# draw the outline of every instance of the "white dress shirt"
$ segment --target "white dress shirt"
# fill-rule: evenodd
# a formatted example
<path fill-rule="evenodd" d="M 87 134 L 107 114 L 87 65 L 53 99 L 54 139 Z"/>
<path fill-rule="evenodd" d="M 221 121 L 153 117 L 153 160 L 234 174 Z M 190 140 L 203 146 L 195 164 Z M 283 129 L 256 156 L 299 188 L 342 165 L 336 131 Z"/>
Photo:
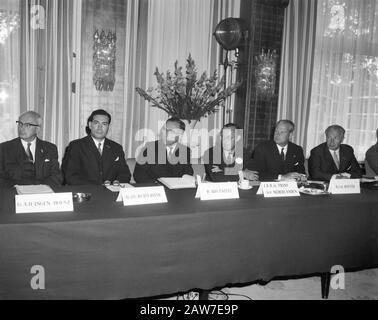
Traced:
<path fill-rule="evenodd" d="M 340 166 L 340 148 L 336 150 L 333 150 L 329 149 L 329 153 L 330 152 L 332 157 L 334 160 L 335 162 L 335 153 L 337 156 L 337 158 Z"/>
<path fill-rule="evenodd" d="M 99 150 L 99 143 L 101 143 L 100 147 L 101 153 L 102 155 L 103 151 L 104 143 L 105 139 L 99 140 L 92 137 L 93 140 L 97 149 Z"/>
<path fill-rule="evenodd" d="M 285 157 L 286 160 L 286 156 L 288 148 L 288 143 L 287 145 L 283 147 L 277 144 L 276 143 L 280 156 L 281 154 L 282 147 L 284 150 L 283 150 Z"/>
<path fill-rule="evenodd" d="M 34 140 L 29 143 L 31 143 L 30 148 L 33 158 L 33 162 L 35 162 L 35 158 L 36 142 L 36 137 Z M 28 146 L 28 142 L 22 139 L 21 140 L 22 144 L 26 153 L 28 153 L 27 150 Z"/>
<path fill-rule="evenodd" d="M 168 157 L 175 155 L 173 154 L 175 153 L 171 153 L 175 151 L 177 144 L 178 143 L 174 143 L 174 144 L 167 146 L 166 147 Z"/>
<path fill-rule="evenodd" d="M 282 147 L 283 149 L 283 150 L 285 158 L 286 160 L 286 156 L 288 148 L 288 143 L 287 145 L 283 147 L 277 144 L 276 145 L 278 149 L 279 154 L 281 155 Z M 282 174 L 278 175 L 278 180 L 281 180 L 282 179 L 282 175 L 280 175 Z"/>

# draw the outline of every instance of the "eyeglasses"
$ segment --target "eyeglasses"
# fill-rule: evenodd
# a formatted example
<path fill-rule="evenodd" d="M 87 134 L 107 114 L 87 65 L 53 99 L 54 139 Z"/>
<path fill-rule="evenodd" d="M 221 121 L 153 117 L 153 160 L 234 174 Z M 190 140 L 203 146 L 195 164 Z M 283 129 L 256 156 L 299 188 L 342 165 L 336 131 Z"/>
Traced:
<path fill-rule="evenodd" d="M 28 129 L 28 128 L 33 127 L 38 127 L 40 126 L 35 124 L 29 123 L 24 123 L 20 121 L 16 121 L 17 125 L 20 127 L 24 127 Z"/>

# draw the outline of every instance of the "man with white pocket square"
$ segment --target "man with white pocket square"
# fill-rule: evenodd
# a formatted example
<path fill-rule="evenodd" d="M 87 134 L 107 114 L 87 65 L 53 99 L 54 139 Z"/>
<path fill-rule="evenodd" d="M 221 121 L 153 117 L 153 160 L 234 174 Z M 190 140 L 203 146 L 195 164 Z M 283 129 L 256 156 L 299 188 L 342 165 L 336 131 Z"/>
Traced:
<path fill-rule="evenodd" d="M 38 138 L 37 136 L 40 131 L 42 124 L 42 119 L 40 115 L 33 111 L 27 111 L 20 116 L 18 121 L 16 121 L 19 137 L 9 141 L 4 142 L 0 144 L 0 186 L 10 187 L 16 185 L 22 185 L 45 184 L 52 186 L 57 186 L 61 185 L 63 178 L 59 169 L 58 154 L 56 145 Z"/>
<path fill-rule="evenodd" d="M 126 183 L 130 181 L 131 175 L 125 159 L 125 154 L 121 145 L 111 140 L 106 138 L 111 121 L 111 115 L 104 110 L 99 109 L 92 112 L 87 121 L 87 126 L 86 130 L 88 135 L 86 137 L 72 141 L 67 148 L 65 154 L 62 164 L 62 170 L 64 174 L 66 183 L 70 185 L 76 185 L 95 184 L 100 185 L 107 181 L 112 182 L 117 181 L 121 183 Z"/>

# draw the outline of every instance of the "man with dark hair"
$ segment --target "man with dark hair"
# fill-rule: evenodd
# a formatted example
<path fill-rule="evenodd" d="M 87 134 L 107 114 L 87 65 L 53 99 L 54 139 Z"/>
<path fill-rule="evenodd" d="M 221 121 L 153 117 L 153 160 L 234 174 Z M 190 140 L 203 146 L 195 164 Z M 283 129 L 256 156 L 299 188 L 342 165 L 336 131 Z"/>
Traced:
<path fill-rule="evenodd" d="M 370 177 L 377 176 L 378 174 L 378 130 L 377 128 L 376 133 L 377 143 L 370 147 L 367 151 L 365 157 L 365 162 L 366 176 Z"/>
<path fill-rule="evenodd" d="M 325 130 L 326 142 L 319 145 L 311 150 L 311 154 L 309 160 L 309 173 L 312 179 L 317 180 L 329 181 L 332 178 L 360 178 L 362 175 L 362 171 L 354 155 L 354 151 L 352 147 L 342 143 L 344 139 L 345 129 L 338 125 L 331 125 Z"/>
<path fill-rule="evenodd" d="M 205 166 L 206 179 L 214 182 L 239 181 L 239 171 L 243 172 L 244 177 L 250 180 L 258 180 L 258 176 L 257 172 L 248 170 L 247 168 L 251 157 L 249 152 L 243 147 L 242 134 L 241 130 L 233 123 L 229 123 L 224 125 L 221 131 L 221 141 L 206 151 L 203 157 L 203 162 Z"/>
<path fill-rule="evenodd" d="M 155 141 L 149 142 L 146 145 L 136 157 L 136 164 L 133 177 L 137 183 L 151 183 L 162 177 L 181 177 L 184 175 L 193 175 L 193 170 L 190 163 L 191 155 L 190 149 L 179 142 L 185 131 L 185 123 L 179 119 L 173 117 L 168 119 L 160 132 L 160 139 Z"/>
<path fill-rule="evenodd" d="M 57 147 L 53 144 L 49 142 L 41 140 L 37 137 L 42 124 L 42 119 L 40 115 L 33 111 L 27 111 L 20 116 L 17 122 L 18 128 L 18 138 L 0 144 L 0 186 L 26 185 L 41 184 L 46 184 L 52 186 L 60 186 L 63 180 L 59 167 Z"/>
<path fill-rule="evenodd" d="M 293 122 L 289 120 L 281 120 L 277 122 L 274 133 L 274 139 L 260 144 L 255 148 L 251 169 L 258 172 L 261 181 L 286 180 L 300 180 L 305 175 L 304 156 L 302 147 L 290 142 L 295 126 Z"/>
<path fill-rule="evenodd" d="M 89 134 L 85 137 L 71 142 L 67 148 L 63 161 L 62 168 L 65 178 L 66 183 L 70 185 L 99 184 L 100 185 L 107 181 L 112 182 L 117 181 L 121 183 L 126 183 L 130 181 L 131 175 L 125 160 L 125 154 L 121 145 L 111 140 L 106 138 L 109 128 L 111 120 L 111 115 L 104 110 L 100 109 L 92 112 L 87 121 L 86 133 Z"/>

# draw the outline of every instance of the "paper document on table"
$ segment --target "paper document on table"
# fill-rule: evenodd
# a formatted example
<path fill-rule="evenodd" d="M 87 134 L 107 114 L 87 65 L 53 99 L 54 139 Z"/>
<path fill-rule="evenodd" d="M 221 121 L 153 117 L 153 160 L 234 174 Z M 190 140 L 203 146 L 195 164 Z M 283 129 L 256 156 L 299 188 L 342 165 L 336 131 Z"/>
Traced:
<path fill-rule="evenodd" d="M 195 179 L 193 177 L 189 176 L 190 177 L 164 177 L 157 179 L 160 182 L 170 189 L 177 189 L 190 188 L 194 188 L 196 187 L 195 183 Z"/>
<path fill-rule="evenodd" d="M 15 185 L 16 190 L 19 195 L 26 194 L 37 194 L 54 193 L 54 191 L 47 185 Z"/>
<path fill-rule="evenodd" d="M 107 188 L 107 189 L 113 192 L 118 192 L 122 189 L 120 188 L 133 188 L 135 187 L 127 183 L 122 183 L 118 186 L 110 185 L 105 187 Z"/>
<path fill-rule="evenodd" d="M 361 179 L 360 177 L 360 182 L 362 183 L 377 182 L 378 180 L 378 179 L 374 178 L 376 177 L 371 178 L 367 177 L 362 177 Z"/>

